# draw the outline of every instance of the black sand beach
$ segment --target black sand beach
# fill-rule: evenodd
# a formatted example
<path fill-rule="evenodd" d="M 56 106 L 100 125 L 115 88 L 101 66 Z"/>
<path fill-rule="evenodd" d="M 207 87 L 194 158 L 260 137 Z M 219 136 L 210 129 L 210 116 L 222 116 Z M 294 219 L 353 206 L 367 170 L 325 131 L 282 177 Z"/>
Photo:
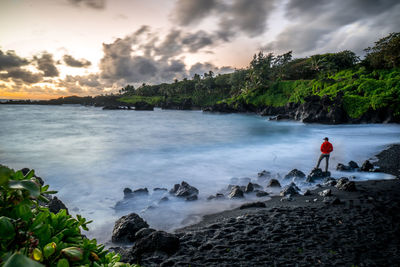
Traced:
<path fill-rule="evenodd" d="M 123 256 L 123 260 L 135 263 L 139 261 L 142 266 L 400 266 L 400 179 L 388 180 L 355 181 L 356 191 L 344 191 L 332 186 L 324 186 L 311 191 L 310 196 L 296 195 L 290 200 L 277 196 L 263 203 L 248 204 L 236 209 L 205 216 L 200 223 L 177 230 L 174 235 L 179 238 L 179 248 L 173 254 L 160 251 L 143 252 L 139 257 L 133 249 L 119 250 Z M 386 166 L 385 171 L 395 174 L 398 162 L 391 159 L 399 156 L 398 146 L 394 145 L 378 155 L 379 162 L 378 166 Z M 318 193 L 330 188 L 330 196 L 322 196 Z"/>

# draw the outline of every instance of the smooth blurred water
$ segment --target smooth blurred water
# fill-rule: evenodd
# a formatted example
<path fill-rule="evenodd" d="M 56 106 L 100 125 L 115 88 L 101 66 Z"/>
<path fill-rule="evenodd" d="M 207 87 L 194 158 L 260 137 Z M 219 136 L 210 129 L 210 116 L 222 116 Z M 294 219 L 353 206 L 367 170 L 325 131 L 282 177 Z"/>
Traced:
<path fill-rule="evenodd" d="M 152 227 L 169 230 L 199 219 L 201 215 L 237 206 L 241 202 L 231 201 L 206 202 L 205 198 L 227 186 L 232 177 L 256 177 L 258 172 L 264 169 L 283 176 L 295 167 L 308 174 L 316 163 L 323 137 L 328 136 L 334 147 L 330 162 L 332 175 L 339 178 L 342 174 L 334 171 L 336 164 L 354 160 L 359 163 L 373 156 L 387 145 L 400 141 L 400 126 L 376 124 L 346 125 L 331 125 L 305 124 L 297 122 L 274 122 L 255 115 L 231 114 L 212 114 L 199 111 L 174 111 L 157 109 L 153 111 L 104 111 L 99 108 L 70 105 L 56 106 L 42 106 L 0 105 L 0 163 L 18 169 L 25 167 L 32 168 L 54 189 L 59 191 L 58 195 L 74 214 L 78 213 L 96 221 L 91 226 L 90 236 L 105 241 L 109 240 L 114 221 L 119 217 L 133 211 L 144 217 Z M 183 180 L 200 189 L 200 201 L 188 203 L 174 200 L 164 204 L 156 203 L 162 195 L 154 194 L 151 198 L 135 201 L 125 210 L 117 211 L 112 207 L 123 198 L 123 188 L 128 187 L 135 189 L 141 187 L 164 187 L 169 188 Z M 351 173 L 359 179 L 391 178 L 384 174 Z M 155 209 L 145 209 L 151 205 Z"/>

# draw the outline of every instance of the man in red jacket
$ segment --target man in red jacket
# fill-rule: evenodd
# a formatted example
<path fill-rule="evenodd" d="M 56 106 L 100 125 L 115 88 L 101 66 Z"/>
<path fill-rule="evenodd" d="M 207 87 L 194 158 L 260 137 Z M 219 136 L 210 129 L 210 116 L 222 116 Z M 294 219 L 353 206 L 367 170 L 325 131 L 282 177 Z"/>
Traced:
<path fill-rule="evenodd" d="M 318 163 L 316 167 L 317 168 L 319 168 L 320 163 L 323 158 L 327 159 L 326 160 L 326 165 L 325 172 L 329 171 L 328 170 L 328 165 L 330 154 L 333 150 L 333 146 L 332 145 L 328 140 L 329 140 L 328 137 L 325 137 L 324 140 L 325 140 L 322 144 L 320 149 L 322 153 L 319 158 Z"/>

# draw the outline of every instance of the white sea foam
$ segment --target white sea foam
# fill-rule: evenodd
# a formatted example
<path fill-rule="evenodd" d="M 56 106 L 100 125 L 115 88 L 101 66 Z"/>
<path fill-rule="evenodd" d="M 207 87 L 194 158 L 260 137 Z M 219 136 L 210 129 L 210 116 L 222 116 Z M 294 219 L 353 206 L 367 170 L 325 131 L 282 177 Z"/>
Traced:
<path fill-rule="evenodd" d="M 297 122 L 274 122 L 260 116 L 236 114 L 211 114 L 198 111 L 168 111 L 157 109 L 153 111 L 104 111 L 98 108 L 75 106 L 26 106 L 0 105 L 0 162 L 13 168 L 32 167 L 54 189 L 59 191 L 58 195 L 75 214 L 79 213 L 95 221 L 90 228 L 89 236 L 95 237 L 104 242 L 110 239 L 112 227 L 116 219 L 130 212 L 137 212 L 147 220 L 152 227 L 168 230 L 200 220 L 201 215 L 239 206 L 242 201 L 206 201 L 207 196 L 216 193 L 228 185 L 232 177 L 249 177 L 255 179 L 258 172 L 264 169 L 283 176 L 295 167 L 308 174 L 316 163 L 323 137 L 328 136 L 335 147 L 330 160 L 330 169 L 334 178 L 350 174 L 333 171 L 337 164 L 354 160 L 360 164 L 390 143 L 400 142 L 400 126 L 376 124 L 348 125 L 308 125 Z M 199 201 L 189 203 L 171 198 L 167 203 L 159 204 L 160 192 L 152 196 L 152 188 L 157 187 L 169 188 L 183 180 L 200 189 Z M 150 197 L 134 201 L 125 209 L 116 211 L 113 206 L 123 198 L 124 187 L 136 188 L 149 187 Z M 391 176 L 383 174 L 350 173 L 358 179 L 390 178 Z M 282 181 L 284 185 L 290 181 Z"/>

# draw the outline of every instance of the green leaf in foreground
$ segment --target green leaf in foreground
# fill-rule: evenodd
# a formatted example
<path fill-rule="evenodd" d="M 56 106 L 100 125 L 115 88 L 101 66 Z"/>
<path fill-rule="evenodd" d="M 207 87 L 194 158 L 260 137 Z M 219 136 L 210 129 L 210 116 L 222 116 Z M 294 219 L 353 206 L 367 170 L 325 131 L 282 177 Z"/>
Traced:
<path fill-rule="evenodd" d="M 15 235 L 15 230 L 13 225 L 8 217 L 1 216 L 0 219 L 0 239 L 4 239 L 7 240 L 12 239 Z"/>
<path fill-rule="evenodd" d="M 43 265 L 23 255 L 18 253 L 14 253 L 5 263 L 3 267 L 14 267 L 18 266 L 31 267 L 43 267 Z"/>
<path fill-rule="evenodd" d="M 10 181 L 9 183 L 9 187 L 12 189 L 18 189 L 27 190 L 31 196 L 36 198 L 37 197 L 40 195 L 40 189 L 38 185 L 32 181 L 28 180 L 24 180 L 22 181 Z"/>

